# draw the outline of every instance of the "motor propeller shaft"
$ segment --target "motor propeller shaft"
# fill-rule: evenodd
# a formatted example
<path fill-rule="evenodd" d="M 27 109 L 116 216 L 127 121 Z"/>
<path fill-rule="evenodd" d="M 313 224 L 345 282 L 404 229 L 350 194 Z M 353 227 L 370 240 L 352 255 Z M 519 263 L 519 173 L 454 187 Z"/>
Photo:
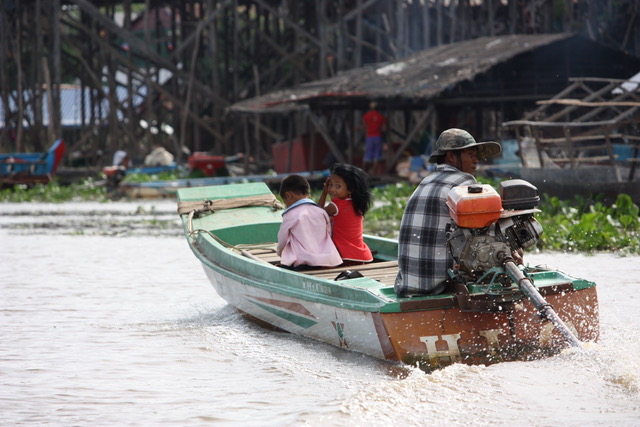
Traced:
<path fill-rule="evenodd" d="M 552 307 L 537 290 L 530 279 L 526 277 L 512 260 L 508 259 L 504 262 L 504 269 L 509 277 L 517 283 L 520 289 L 545 318 L 552 322 L 556 328 L 570 345 L 579 348 L 583 348 L 583 344 L 567 326 Z"/>

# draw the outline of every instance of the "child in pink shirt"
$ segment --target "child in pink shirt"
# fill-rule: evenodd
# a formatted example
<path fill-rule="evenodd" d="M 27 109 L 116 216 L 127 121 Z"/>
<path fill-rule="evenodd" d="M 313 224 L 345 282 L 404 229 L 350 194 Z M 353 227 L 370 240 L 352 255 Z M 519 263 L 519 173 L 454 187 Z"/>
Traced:
<path fill-rule="evenodd" d="M 352 165 L 336 163 L 331 167 L 331 174 L 325 183 L 318 204 L 322 206 L 332 219 L 332 239 L 346 265 L 356 265 L 373 261 L 373 255 L 363 239 L 363 219 L 371 204 L 371 193 L 369 188 L 367 174 L 362 170 Z M 327 193 L 331 196 L 331 202 L 325 205 Z"/>
<path fill-rule="evenodd" d="M 310 185 L 304 177 L 297 175 L 289 175 L 282 181 L 279 194 L 286 206 L 278 235 L 277 253 L 281 258 L 281 266 L 287 268 L 298 270 L 314 267 L 333 267 L 341 264 L 342 260 L 331 238 L 331 225 L 329 215 L 310 198 Z"/>

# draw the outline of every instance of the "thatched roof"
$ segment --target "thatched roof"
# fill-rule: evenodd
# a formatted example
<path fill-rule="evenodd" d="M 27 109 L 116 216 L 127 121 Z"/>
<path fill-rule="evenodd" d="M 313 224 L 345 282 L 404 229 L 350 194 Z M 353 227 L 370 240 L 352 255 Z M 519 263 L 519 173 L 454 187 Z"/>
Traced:
<path fill-rule="evenodd" d="M 395 63 L 381 64 L 346 71 L 332 78 L 310 82 L 288 89 L 277 91 L 257 97 L 241 101 L 229 107 L 229 111 L 244 113 L 276 113 L 307 108 L 365 108 L 369 100 L 384 100 L 386 104 L 390 103 L 407 108 L 420 108 L 426 106 L 428 101 L 461 82 L 469 80 L 499 64 L 525 52 L 569 38 L 571 34 L 544 34 L 542 35 L 516 35 L 493 37 L 485 37 L 432 48 L 417 53 Z"/>

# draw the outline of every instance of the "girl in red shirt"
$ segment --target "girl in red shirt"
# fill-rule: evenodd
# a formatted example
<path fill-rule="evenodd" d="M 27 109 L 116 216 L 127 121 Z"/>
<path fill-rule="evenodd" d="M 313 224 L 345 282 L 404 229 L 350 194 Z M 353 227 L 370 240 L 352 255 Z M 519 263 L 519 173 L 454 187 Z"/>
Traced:
<path fill-rule="evenodd" d="M 318 204 L 326 210 L 332 220 L 332 239 L 346 265 L 364 264 L 373 260 L 372 253 L 364 241 L 363 236 L 363 224 L 364 216 L 370 208 L 372 197 L 368 182 L 368 175 L 362 170 L 352 165 L 337 163 L 332 166 L 330 175 L 324 184 Z M 331 196 L 331 201 L 325 205 L 327 193 Z"/>

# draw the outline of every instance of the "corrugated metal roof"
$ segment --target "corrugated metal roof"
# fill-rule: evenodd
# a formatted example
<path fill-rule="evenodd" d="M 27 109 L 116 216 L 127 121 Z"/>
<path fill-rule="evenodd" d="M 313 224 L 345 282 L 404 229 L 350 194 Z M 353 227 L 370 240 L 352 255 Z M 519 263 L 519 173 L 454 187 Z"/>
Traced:
<path fill-rule="evenodd" d="M 334 77 L 307 83 L 288 89 L 278 91 L 238 102 L 229 107 L 229 111 L 245 113 L 276 113 L 305 108 L 310 104 L 329 106 L 346 106 L 372 99 L 388 100 L 392 99 L 406 106 L 424 104 L 425 100 L 436 97 L 448 88 L 466 80 L 470 80 L 494 66 L 522 53 L 571 37 L 571 34 L 556 34 L 530 35 L 516 35 L 493 37 L 485 37 L 436 47 L 419 52 L 400 61 L 393 63 L 365 67 L 346 71 Z"/>

